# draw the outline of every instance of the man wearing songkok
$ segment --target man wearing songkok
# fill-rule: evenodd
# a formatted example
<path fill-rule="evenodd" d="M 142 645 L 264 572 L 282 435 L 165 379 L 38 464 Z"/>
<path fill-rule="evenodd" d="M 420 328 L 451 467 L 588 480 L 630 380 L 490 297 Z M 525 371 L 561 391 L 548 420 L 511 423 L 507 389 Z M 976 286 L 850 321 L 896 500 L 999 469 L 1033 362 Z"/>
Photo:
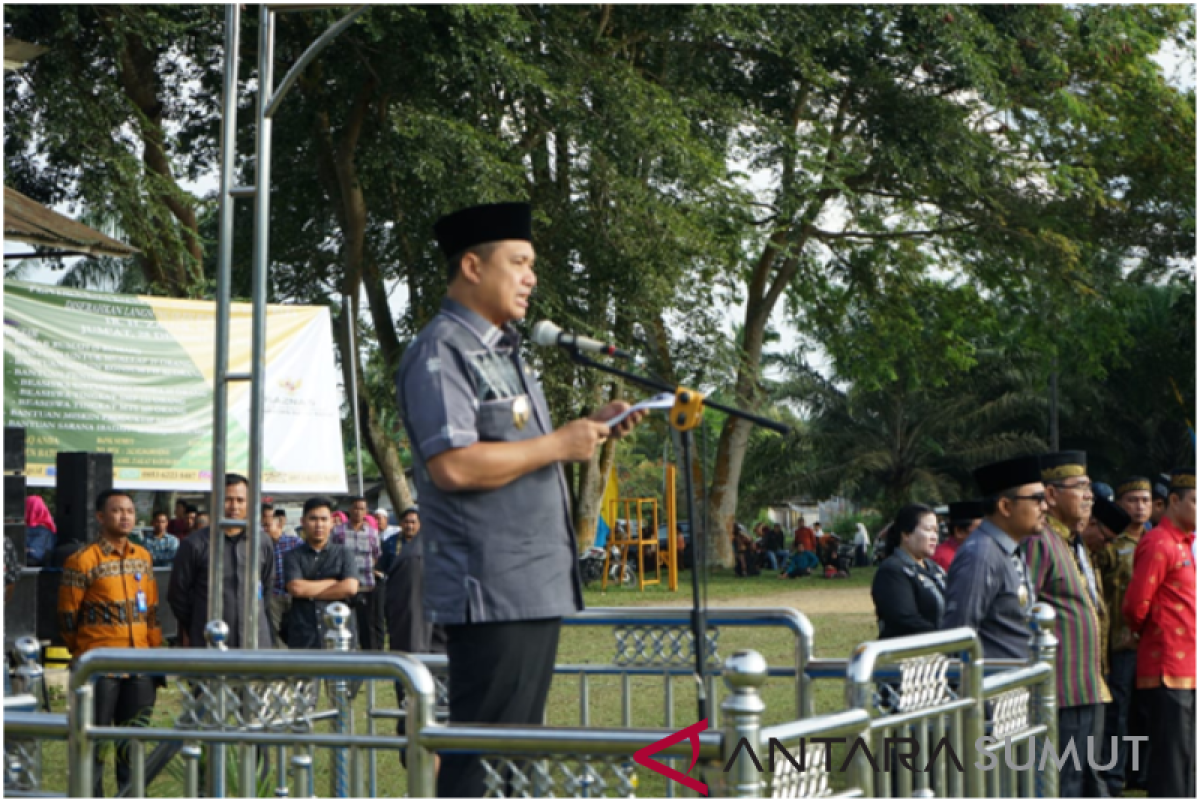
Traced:
<path fill-rule="evenodd" d="M 1196 497 L 1194 466 L 1172 472 L 1167 508 L 1157 526 L 1142 538 L 1135 551 L 1133 572 L 1121 608 L 1131 630 L 1138 636 L 1137 683 L 1141 702 L 1146 702 L 1152 722 L 1147 784 L 1147 794 L 1152 797 L 1195 797 L 1196 565 L 1192 547 L 1195 535 Z"/>
<path fill-rule="evenodd" d="M 449 286 L 439 312 L 408 346 L 397 374 L 398 404 L 412 447 L 414 476 L 421 501 L 425 611 L 428 621 L 447 628 L 450 722 L 541 725 L 553 674 L 562 617 L 581 611 L 583 603 L 569 493 L 562 464 L 589 461 L 607 437 L 624 435 L 642 418 L 638 412 L 612 427 L 605 423 L 629 407 L 623 402 L 611 403 L 591 416 L 554 429 L 541 384 L 521 353 L 521 335 L 513 323 L 525 318 L 536 282 L 531 207 L 523 203 L 502 203 L 463 209 L 439 220 L 433 228 L 447 261 Z M 506 790 L 493 784 L 477 751 L 444 754 L 438 776 L 438 796 L 465 797 Z"/>
<path fill-rule="evenodd" d="M 1018 548 L 1020 542 L 1039 531 L 1046 506 L 1038 456 L 1027 456 L 988 465 L 975 470 L 974 476 L 984 498 L 984 518 L 980 525 L 959 548 L 952 562 L 947 580 L 946 609 L 942 625 L 945 629 L 967 626 L 978 630 L 985 658 L 1028 658 L 1030 653 L 1029 613 L 1034 600 L 1025 565 Z"/>
<path fill-rule="evenodd" d="M 1107 559 L 1101 570 L 1105 600 L 1109 610 L 1108 655 L 1107 681 L 1113 701 L 1105 707 L 1104 755 L 1099 763 L 1112 764 L 1112 736 L 1120 743 L 1114 766 L 1104 774 L 1110 796 L 1119 796 L 1124 788 L 1127 765 L 1131 764 L 1131 743 L 1122 738 L 1130 734 L 1130 723 L 1136 679 L 1137 643 L 1121 611 L 1124 596 L 1133 572 L 1133 557 L 1150 515 L 1152 491 L 1150 479 L 1140 476 L 1132 476 L 1118 482 L 1115 487 L 1115 504 L 1128 515 L 1129 522 L 1122 531 L 1114 529 L 1119 519 L 1106 527 L 1116 532 L 1116 537 L 1108 547 Z"/>
<path fill-rule="evenodd" d="M 1059 641 L 1056 677 L 1060 754 L 1074 750 L 1078 757 L 1068 757 L 1060 774 L 1060 797 L 1101 796 L 1100 776 L 1087 760 L 1088 739 L 1097 727 L 1103 704 L 1112 701 L 1103 677 L 1102 592 L 1081 534 L 1090 519 L 1093 500 L 1085 452 L 1067 451 L 1041 456 L 1042 477 L 1046 487 L 1048 513 L 1041 531 L 1022 545 L 1037 597 L 1055 610 L 1055 633 Z"/>

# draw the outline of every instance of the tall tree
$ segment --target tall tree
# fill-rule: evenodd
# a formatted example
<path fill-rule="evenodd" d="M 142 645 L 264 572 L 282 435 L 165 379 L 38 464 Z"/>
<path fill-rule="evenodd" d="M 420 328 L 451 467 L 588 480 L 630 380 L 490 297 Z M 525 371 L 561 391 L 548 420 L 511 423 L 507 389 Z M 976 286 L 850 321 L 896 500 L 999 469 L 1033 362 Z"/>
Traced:
<path fill-rule="evenodd" d="M 799 308 L 823 303 L 822 291 L 834 285 L 870 293 L 886 280 L 893 257 L 930 272 L 966 273 L 981 286 L 1016 285 L 1046 294 L 1073 289 L 1070 279 L 1081 268 L 1080 243 L 1098 212 L 1118 191 L 1088 159 L 1096 140 L 1114 141 L 1124 134 L 1125 117 L 1102 113 L 1114 87 L 1136 84 L 1138 92 L 1177 109 L 1176 94 L 1147 62 L 1159 43 L 1190 22 L 1190 11 L 1177 7 L 1141 7 L 1130 13 L 1110 14 L 1108 8 L 1072 6 L 783 6 L 712 9 L 728 23 L 718 46 L 735 50 L 741 59 L 724 87 L 745 97 L 749 120 L 739 151 L 751 167 L 770 176 L 769 203 L 759 214 L 755 255 L 738 266 L 745 285 L 745 322 L 735 396 L 753 409 L 762 401 L 757 387 L 767 321 L 789 292 Z M 721 531 L 731 522 L 749 435 L 748 424 L 730 420 L 723 429 L 710 498 L 710 517 Z M 727 555 L 727 537 L 715 535 L 714 544 Z M 1139 45 L 1127 52 L 1121 45 L 1132 37 Z"/>
<path fill-rule="evenodd" d="M 174 296 L 199 296 L 206 287 L 201 267 L 203 249 L 198 220 L 201 202 L 184 184 L 211 169 L 215 153 L 214 97 L 202 89 L 201 76 L 218 68 L 220 28 L 216 6 L 41 5 L 5 6 L 6 34 L 46 46 L 49 50 L 20 71 L 5 73 L 5 181 L 41 202 L 82 204 L 93 214 L 113 220 L 139 252 L 137 259 L 147 284 L 156 292 Z"/>

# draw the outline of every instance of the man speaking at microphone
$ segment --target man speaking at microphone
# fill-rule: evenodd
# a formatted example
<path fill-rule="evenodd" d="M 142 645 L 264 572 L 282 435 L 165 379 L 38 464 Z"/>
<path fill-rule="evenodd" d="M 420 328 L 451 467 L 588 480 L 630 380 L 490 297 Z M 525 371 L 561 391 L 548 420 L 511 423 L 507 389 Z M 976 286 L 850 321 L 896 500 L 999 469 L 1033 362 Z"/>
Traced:
<path fill-rule="evenodd" d="M 530 205 L 521 202 L 468 207 L 437 220 L 433 230 L 448 264 L 448 290 L 439 312 L 406 349 L 397 377 L 399 407 L 411 445 L 425 541 L 425 605 L 428 621 L 445 626 L 448 641 L 450 722 L 540 725 L 552 677 L 562 617 L 582 610 L 583 604 L 568 489 L 561 463 L 587 461 L 609 436 L 623 437 L 643 416 L 637 412 L 612 429 L 605 423 L 625 410 L 628 404 L 613 401 L 591 417 L 553 428 L 541 386 L 520 353 L 521 337 L 511 323 L 524 319 L 536 281 Z M 483 796 L 486 771 L 478 755 L 445 754 L 438 774 L 438 795 L 444 797 Z"/>

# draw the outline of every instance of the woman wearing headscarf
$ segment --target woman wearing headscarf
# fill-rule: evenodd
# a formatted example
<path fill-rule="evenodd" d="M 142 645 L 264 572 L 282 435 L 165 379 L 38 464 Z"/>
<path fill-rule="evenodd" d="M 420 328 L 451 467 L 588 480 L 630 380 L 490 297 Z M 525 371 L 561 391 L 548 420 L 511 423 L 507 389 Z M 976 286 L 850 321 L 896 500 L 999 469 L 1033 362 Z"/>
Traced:
<path fill-rule="evenodd" d="M 55 547 L 57 530 L 53 519 L 44 501 L 39 495 L 26 496 L 25 505 L 26 544 L 27 565 L 32 566 L 43 566 Z"/>
<path fill-rule="evenodd" d="M 931 559 L 938 537 L 936 514 L 929 506 L 915 504 L 901 508 L 888 532 L 885 548 L 886 558 L 877 571 L 872 583 L 872 594 L 879 626 L 879 638 L 884 639 L 939 630 L 945 607 L 944 601 L 946 573 Z"/>

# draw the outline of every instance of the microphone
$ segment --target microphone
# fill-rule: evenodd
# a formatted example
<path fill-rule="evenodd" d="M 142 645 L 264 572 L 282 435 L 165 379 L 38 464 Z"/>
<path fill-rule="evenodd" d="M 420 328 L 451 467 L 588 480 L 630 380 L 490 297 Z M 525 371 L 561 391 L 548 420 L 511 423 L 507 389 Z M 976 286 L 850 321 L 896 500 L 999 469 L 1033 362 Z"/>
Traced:
<path fill-rule="evenodd" d="M 588 337 L 566 332 L 552 322 L 543 319 L 535 325 L 532 331 L 531 340 L 539 346 L 555 346 L 582 351 L 599 353 L 605 355 L 628 359 L 632 357 L 629 353 L 621 350 L 612 345 Z"/>

